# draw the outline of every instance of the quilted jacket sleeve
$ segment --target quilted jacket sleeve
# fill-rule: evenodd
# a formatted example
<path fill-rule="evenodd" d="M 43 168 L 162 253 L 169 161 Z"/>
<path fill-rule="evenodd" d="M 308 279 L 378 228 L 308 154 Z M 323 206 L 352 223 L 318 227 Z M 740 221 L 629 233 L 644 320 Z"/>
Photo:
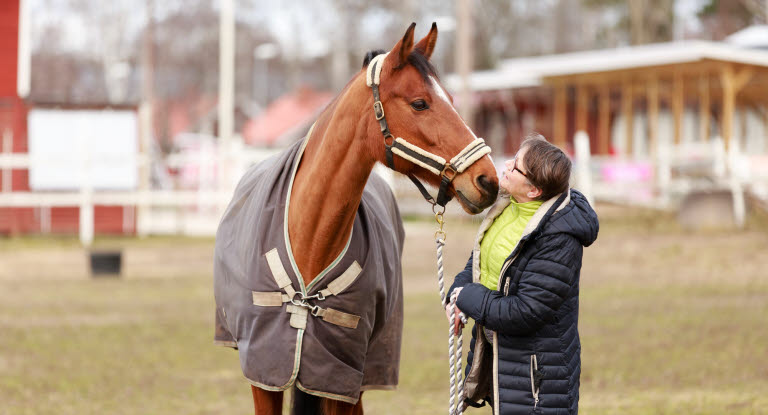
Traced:
<path fill-rule="evenodd" d="M 469 284 L 464 287 L 457 300 L 457 304 L 461 311 L 489 329 L 510 335 L 529 335 L 554 319 L 555 312 L 566 299 L 574 283 L 574 276 L 582 254 L 583 247 L 576 239 L 568 235 L 560 234 L 537 241 L 538 249 L 527 264 L 520 278 L 517 292 L 507 297 L 500 291 L 491 290 L 478 283 Z"/>
<path fill-rule="evenodd" d="M 473 254 L 471 254 L 467 263 L 464 269 L 457 274 L 452 285 L 446 294 L 446 304 L 452 293 L 454 289 L 466 286 L 468 284 L 472 283 Z"/>

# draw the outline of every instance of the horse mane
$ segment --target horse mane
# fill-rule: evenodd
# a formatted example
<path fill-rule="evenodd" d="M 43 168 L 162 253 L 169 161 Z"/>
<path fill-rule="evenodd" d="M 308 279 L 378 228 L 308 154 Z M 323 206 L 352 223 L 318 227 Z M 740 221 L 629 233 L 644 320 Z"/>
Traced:
<path fill-rule="evenodd" d="M 375 49 L 377 50 L 372 50 L 367 52 L 365 56 L 363 61 L 362 68 L 365 69 L 373 58 L 384 53 L 385 53 L 385 51 L 381 49 Z"/>
<path fill-rule="evenodd" d="M 428 59 L 418 50 L 414 49 L 408 56 L 407 63 L 416 68 L 424 81 L 428 81 L 430 76 L 431 76 L 439 80 L 439 76 L 436 69 Z M 374 57 L 386 52 L 380 49 L 368 51 L 364 58 L 362 68 L 365 69 Z M 394 69 L 401 69 L 403 65 Z"/>

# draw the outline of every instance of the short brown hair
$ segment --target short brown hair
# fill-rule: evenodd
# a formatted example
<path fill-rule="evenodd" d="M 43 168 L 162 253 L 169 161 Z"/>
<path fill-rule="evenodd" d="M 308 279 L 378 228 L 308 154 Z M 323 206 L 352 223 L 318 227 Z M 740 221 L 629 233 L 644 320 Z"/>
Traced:
<path fill-rule="evenodd" d="M 547 200 L 559 194 L 568 190 L 569 186 L 572 163 L 566 154 L 559 148 L 548 142 L 542 135 L 534 133 L 528 136 L 521 145 L 521 149 L 526 148 L 526 153 L 523 161 L 527 177 L 530 183 L 543 191 L 537 200 Z"/>

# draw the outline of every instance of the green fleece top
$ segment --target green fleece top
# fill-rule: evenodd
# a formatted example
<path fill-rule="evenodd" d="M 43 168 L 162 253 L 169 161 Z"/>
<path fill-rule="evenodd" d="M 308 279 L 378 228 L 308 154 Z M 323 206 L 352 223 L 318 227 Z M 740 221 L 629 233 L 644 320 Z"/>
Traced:
<path fill-rule="evenodd" d="M 498 290 L 498 284 L 502 266 L 520 239 L 526 226 L 539 207 L 542 205 L 543 201 L 534 201 L 518 203 L 511 198 L 511 202 L 496 219 L 484 235 L 480 247 L 480 282 L 486 287 L 492 290 Z"/>

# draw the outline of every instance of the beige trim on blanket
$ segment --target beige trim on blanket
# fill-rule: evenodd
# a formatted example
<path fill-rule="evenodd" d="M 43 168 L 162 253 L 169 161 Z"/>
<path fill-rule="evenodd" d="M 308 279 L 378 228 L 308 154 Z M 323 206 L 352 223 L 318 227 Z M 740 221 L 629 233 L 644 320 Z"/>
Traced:
<path fill-rule="evenodd" d="M 218 340 L 214 340 L 213 343 L 214 345 L 219 346 L 234 348 L 237 348 L 237 343 L 233 341 Z"/>
<path fill-rule="evenodd" d="M 397 386 L 395 385 L 364 385 L 360 387 L 361 392 L 372 390 L 386 390 L 390 391 L 393 390 L 397 390 Z"/>
<path fill-rule="evenodd" d="M 309 389 L 302 386 L 300 382 L 296 381 L 296 387 L 305 393 L 315 396 L 336 400 L 344 402 L 355 405 L 359 401 L 359 397 L 356 399 L 350 398 L 346 396 L 329 393 L 322 392 Z"/>
<path fill-rule="evenodd" d="M 284 391 L 293 385 L 296 381 L 301 361 L 301 349 L 304 331 L 305 330 L 298 330 L 297 334 L 296 347 L 294 359 L 294 367 L 290 378 L 283 386 L 274 386 L 268 385 L 258 382 L 246 377 L 246 380 L 253 385 L 264 390 L 277 392 L 278 391 Z"/>

